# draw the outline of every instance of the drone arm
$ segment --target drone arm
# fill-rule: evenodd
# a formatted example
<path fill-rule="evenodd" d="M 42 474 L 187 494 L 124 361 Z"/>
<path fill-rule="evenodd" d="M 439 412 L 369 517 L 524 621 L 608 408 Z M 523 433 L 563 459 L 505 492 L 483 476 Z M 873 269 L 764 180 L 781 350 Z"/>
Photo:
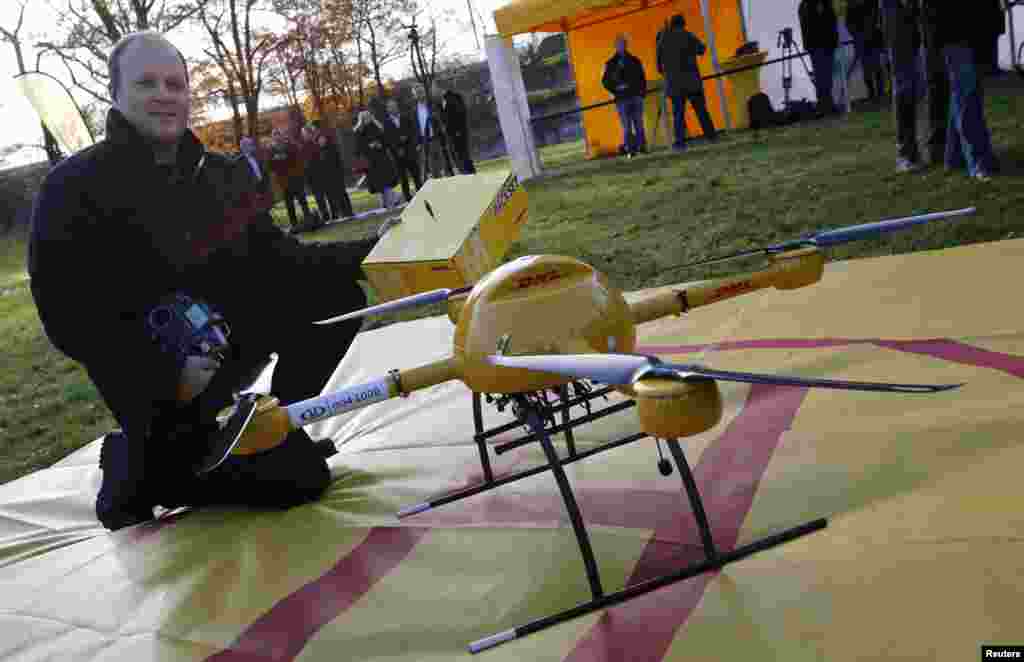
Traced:
<path fill-rule="evenodd" d="M 386 377 L 341 389 L 313 398 L 294 403 L 286 407 L 292 426 L 299 427 L 355 410 L 389 399 L 444 382 L 457 377 L 452 357 L 414 368 L 400 371 L 396 370 L 390 371 Z"/>
<path fill-rule="evenodd" d="M 635 323 L 639 324 L 671 315 L 684 313 L 691 309 L 729 299 L 761 289 L 774 286 L 779 289 L 794 289 L 815 283 L 820 279 L 823 272 L 824 256 L 814 247 L 791 251 L 770 257 L 772 265 L 763 270 L 699 283 L 683 289 L 674 289 L 631 303 L 630 308 Z"/>
<path fill-rule="evenodd" d="M 458 378 L 453 357 L 449 357 L 445 359 L 407 370 L 398 371 L 396 378 L 400 395 L 406 395 L 412 392 Z"/>
<path fill-rule="evenodd" d="M 407 370 L 392 371 L 385 377 L 334 391 L 285 406 L 280 406 L 276 398 L 268 397 L 263 399 L 251 421 L 245 428 L 241 438 L 232 453 L 242 455 L 254 453 L 277 447 L 292 430 L 373 404 L 447 381 L 458 377 L 453 358 L 449 358 Z"/>

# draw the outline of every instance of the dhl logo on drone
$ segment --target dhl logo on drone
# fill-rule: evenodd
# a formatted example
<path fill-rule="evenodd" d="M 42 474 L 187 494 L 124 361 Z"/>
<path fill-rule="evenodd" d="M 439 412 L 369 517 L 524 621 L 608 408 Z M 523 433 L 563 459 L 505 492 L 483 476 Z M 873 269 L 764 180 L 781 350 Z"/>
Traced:
<path fill-rule="evenodd" d="M 518 188 L 518 180 L 516 176 L 512 174 L 505 182 L 495 198 L 493 205 L 495 214 L 500 214 L 506 204 L 513 194 Z"/>
<path fill-rule="evenodd" d="M 523 289 L 551 282 L 559 279 L 563 277 L 563 273 L 556 270 L 551 270 L 530 275 L 516 280 L 516 285 L 517 289 Z"/>
<path fill-rule="evenodd" d="M 745 291 L 754 289 L 754 283 L 750 280 L 744 280 L 724 286 L 713 292 L 708 301 L 714 301 L 726 297 L 742 293 Z"/>

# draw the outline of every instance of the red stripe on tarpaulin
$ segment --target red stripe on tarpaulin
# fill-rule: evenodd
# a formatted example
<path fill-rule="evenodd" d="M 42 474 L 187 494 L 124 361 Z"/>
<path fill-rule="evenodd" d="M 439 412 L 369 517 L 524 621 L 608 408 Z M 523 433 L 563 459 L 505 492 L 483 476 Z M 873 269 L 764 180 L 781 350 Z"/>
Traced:
<path fill-rule="evenodd" d="M 369 540 L 339 562 L 333 570 L 283 599 L 241 635 L 230 647 L 207 660 L 242 662 L 293 660 L 321 627 L 335 618 L 371 589 L 376 580 L 392 570 L 411 550 L 429 529 L 377 528 Z M 711 448 L 705 451 L 694 472 L 705 499 L 712 528 L 722 549 L 731 548 L 757 488 L 757 483 L 782 431 L 788 428 L 806 389 L 754 386 L 743 410 Z M 621 526 L 653 528 L 655 533 L 630 581 L 634 583 L 661 566 L 666 537 L 674 540 L 669 547 L 677 553 L 681 545 L 698 545 L 698 532 L 686 502 L 676 493 L 647 490 L 584 490 L 586 520 Z M 489 500 L 481 513 L 472 509 L 460 515 L 454 508 L 433 513 L 439 525 L 449 518 L 462 522 L 477 521 L 480 514 L 505 522 L 541 515 L 562 520 L 562 504 L 546 495 L 535 497 Z M 371 561 L 378 563 L 373 572 L 362 570 Z M 647 616 L 641 619 L 649 628 L 653 624 Z M 678 554 L 671 560 L 676 568 L 680 562 Z M 747 453 L 746 445 L 761 446 Z M 698 577 L 687 584 L 707 581 Z"/>
<path fill-rule="evenodd" d="M 927 355 L 949 361 L 973 366 L 998 370 L 1019 378 L 1024 378 L 1024 357 L 1016 356 L 1004 353 L 980 348 L 958 341 L 938 339 L 932 340 L 898 341 L 878 340 L 871 341 L 876 345 L 905 352 Z"/>
<path fill-rule="evenodd" d="M 721 552 L 735 548 L 742 524 L 753 503 L 754 494 L 783 433 L 788 430 L 807 392 L 806 387 L 790 388 L 754 384 L 743 410 L 728 426 L 717 442 L 705 450 L 694 470 L 695 481 L 703 499 L 716 546 Z M 681 627 L 696 607 L 714 573 L 710 572 L 657 590 L 608 609 L 565 659 L 572 662 L 650 661 L 661 660 Z M 627 583 L 631 585 L 675 570 L 704 558 L 691 511 L 684 507 L 673 522 L 655 531 Z M 681 555 L 678 543 L 665 543 L 664 538 L 689 540 Z"/>
<path fill-rule="evenodd" d="M 733 341 L 694 345 L 647 345 L 637 348 L 637 352 L 651 354 L 686 354 L 710 348 L 716 351 L 751 349 L 821 348 L 859 344 L 873 344 L 877 346 L 904 352 L 920 354 L 968 365 L 999 370 L 1016 377 L 1024 378 L 1024 357 L 979 348 L 963 342 L 944 338 L 913 340 L 864 339 L 826 339 L 768 339 Z"/>
<path fill-rule="evenodd" d="M 370 591 L 375 584 L 393 570 L 411 551 L 427 533 L 428 528 L 410 527 L 377 527 L 372 529 L 366 539 L 319 578 L 307 584 L 280 601 L 245 630 L 229 647 L 206 660 L 221 662 L 260 662 L 293 660 L 316 632 L 349 608 Z"/>

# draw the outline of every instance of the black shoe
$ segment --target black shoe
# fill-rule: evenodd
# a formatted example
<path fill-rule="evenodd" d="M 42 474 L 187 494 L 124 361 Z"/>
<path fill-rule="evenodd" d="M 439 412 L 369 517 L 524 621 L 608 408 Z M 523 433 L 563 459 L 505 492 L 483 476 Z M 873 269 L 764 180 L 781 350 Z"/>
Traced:
<path fill-rule="evenodd" d="M 145 487 L 132 479 L 131 473 L 134 469 L 127 445 L 131 442 L 121 430 L 114 430 L 102 439 L 99 465 L 103 473 L 101 487 L 95 503 L 95 513 L 102 526 L 113 531 L 154 519 L 153 506 L 145 496 L 138 494 Z"/>
<path fill-rule="evenodd" d="M 321 439 L 323 440 L 314 441 L 313 444 L 316 449 L 324 459 L 331 457 L 339 452 L 338 451 L 334 443 L 331 439 Z"/>

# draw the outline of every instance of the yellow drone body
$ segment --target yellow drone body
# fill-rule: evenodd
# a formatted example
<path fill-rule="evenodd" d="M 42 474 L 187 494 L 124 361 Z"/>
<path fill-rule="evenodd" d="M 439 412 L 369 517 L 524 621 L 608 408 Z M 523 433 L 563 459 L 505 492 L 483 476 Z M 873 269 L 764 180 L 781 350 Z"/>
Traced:
<path fill-rule="evenodd" d="M 453 346 L 454 363 L 460 379 L 473 391 L 487 393 L 519 393 L 557 387 L 568 382 L 568 378 L 548 373 L 495 366 L 486 358 L 500 352 L 511 355 L 530 354 L 631 353 L 636 349 L 636 334 L 631 312 L 620 290 L 611 285 L 606 276 L 585 263 L 570 257 L 542 255 L 522 257 L 497 268 L 476 285 L 456 312 L 448 314 L 457 320 Z"/>

